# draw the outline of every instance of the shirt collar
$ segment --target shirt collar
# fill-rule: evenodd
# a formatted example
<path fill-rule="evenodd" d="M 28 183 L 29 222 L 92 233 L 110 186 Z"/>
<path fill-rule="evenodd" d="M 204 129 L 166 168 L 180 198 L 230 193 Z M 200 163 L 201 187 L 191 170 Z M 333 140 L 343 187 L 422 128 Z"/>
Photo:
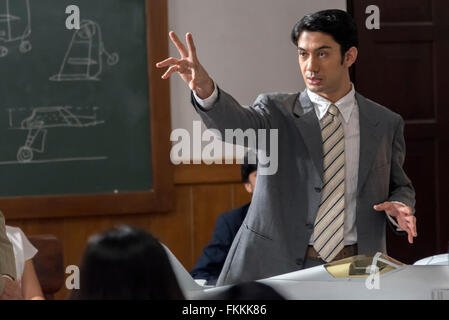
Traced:
<path fill-rule="evenodd" d="M 348 123 L 353 109 L 356 106 L 355 91 L 353 83 L 351 83 L 351 88 L 350 92 L 336 102 L 334 103 L 339 110 L 345 122 Z M 307 93 L 314 107 L 316 113 L 319 120 L 321 120 L 327 112 L 331 102 L 325 98 L 307 89 Z"/>

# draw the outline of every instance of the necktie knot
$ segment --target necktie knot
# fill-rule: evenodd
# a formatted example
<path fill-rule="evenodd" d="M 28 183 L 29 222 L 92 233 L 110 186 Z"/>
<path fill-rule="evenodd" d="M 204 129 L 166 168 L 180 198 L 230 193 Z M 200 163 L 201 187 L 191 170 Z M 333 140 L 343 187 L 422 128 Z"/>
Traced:
<path fill-rule="evenodd" d="M 328 113 L 330 113 L 333 117 L 334 115 L 334 117 L 338 115 L 339 111 L 339 109 L 333 104 L 331 104 L 328 109 Z"/>

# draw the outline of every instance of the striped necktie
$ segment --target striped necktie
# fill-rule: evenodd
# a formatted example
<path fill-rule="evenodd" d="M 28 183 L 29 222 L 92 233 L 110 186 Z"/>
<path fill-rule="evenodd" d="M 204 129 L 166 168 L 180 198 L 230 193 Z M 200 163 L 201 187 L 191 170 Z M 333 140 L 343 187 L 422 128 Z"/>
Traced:
<path fill-rule="evenodd" d="M 313 236 L 315 249 L 323 260 L 330 262 L 344 248 L 344 209 L 345 205 L 344 198 L 344 182 L 345 174 L 344 165 L 345 161 L 344 148 L 344 133 L 341 121 L 338 116 L 339 112 L 338 108 L 332 103 L 328 109 L 320 124 L 321 128 L 323 152 L 323 181 L 324 185 L 322 189 L 320 204 L 314 226 L 314 231 Z"/>

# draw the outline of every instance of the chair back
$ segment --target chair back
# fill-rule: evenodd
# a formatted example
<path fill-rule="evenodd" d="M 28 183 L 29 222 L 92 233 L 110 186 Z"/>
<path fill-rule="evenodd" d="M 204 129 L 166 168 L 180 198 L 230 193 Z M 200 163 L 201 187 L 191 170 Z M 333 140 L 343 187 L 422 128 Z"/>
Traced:
<path fill-rule="evenodd" d="M 64 283 L 65 274 L 63 266 L 63 251 L 61 242 L 55 235 L 32 235 L 27 237 L 39 252 L 34 256 L 33 261 L 37 276 L 46 299 L 54 300 L 54 294 L 60 290 Z"/>

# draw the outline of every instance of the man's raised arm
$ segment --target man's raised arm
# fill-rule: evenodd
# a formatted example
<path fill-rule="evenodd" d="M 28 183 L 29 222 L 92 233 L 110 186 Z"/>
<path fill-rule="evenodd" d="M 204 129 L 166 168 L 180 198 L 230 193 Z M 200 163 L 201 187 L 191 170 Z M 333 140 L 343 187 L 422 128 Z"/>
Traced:
<path fill-rule="evenodd" d="M 260 129 L 271 129 L 275 125 L 275 121 L 267 119 L 271 116 L 267 110 L 268 104 L 266 95 L 260 95 L 256 100 L 253 107 L 246 107 L 241 105 L 231 96 L 222 90 L 217 88 L 212 79 L 198 60 L 196 50 L 191 33 L 186 34 L 187 49 L 172 30 L 168 35 L 179 52 L 180 58 L 170 57 L 156 64 L 157 68 L 167 68 L 166 72 L 162 75 L 162 79 L 168 79 L 175 71 L 189 87 L 192 92 L 192 103 L 195 109 L 208 129 L 215 129 L 219 131 L 223 140 L 232 144 L 241 144 L 246 146 L 247 139 L 234 139 L 231 134 L 227 139 L 226 130 L 238 130 L 246 132 L 247 129 L 257 130 Z"/>

